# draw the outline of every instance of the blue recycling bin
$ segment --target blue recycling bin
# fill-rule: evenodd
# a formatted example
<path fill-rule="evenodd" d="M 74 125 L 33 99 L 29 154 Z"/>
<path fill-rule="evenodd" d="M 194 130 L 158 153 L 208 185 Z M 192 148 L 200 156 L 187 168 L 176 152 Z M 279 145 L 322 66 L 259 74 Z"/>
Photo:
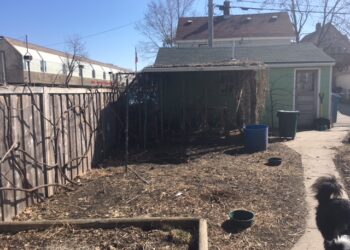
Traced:
<path fill-rule="evenodd" d="M 332 117 L 332 123 L 336 123 L 337 119 L 337 115 L 338 107 L 341 97 L 340 95 L 333 93 L 332 92 L 331 101 L 331 110 L 332 114 L 331 119 Z"/>
<path fill-rule="evenodd" d="M 268 125 L 259 124 L 257 125 L 247 125 L 245 128 L 244 133 L 245 149 L 250 153 L 252 153 L 266 150 L 268 145 Z"/>

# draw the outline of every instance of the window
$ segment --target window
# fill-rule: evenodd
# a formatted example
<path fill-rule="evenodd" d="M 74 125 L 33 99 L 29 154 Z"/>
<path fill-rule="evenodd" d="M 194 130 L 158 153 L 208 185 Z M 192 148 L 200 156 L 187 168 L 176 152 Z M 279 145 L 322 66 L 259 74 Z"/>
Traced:
<path fill-rule="evenodd" d="M 67 65 L 66 64 L 62 64 L 62 73 L 65 75 L 67 75 Z"/>
<path fill-rule="evenodd" d="M 79 67 L 79 76 L 82 77 L 83 75 L 83 68 Z"/>
<path fill-rule="evenodd" d="M 41 59 L 40 64 L 41 72 L 47 72 L 47 68 L 46 61 L 42 60 Z"/>
<path fill-rule="evenodd" d="M 96 73 L 94 69 L 92 71 L 92 78 L 96 79 L 94 78 L 96 78 Z"/>
<path fill-rule="evenodd" d="M 103 72 L 103 79 L 106 80 L 106 72 Z"/>
<path fill-rule="evenodd" d="M 296 86 L 297 90 L 304 92 L 314 92 L 317 87 L 318 75 L 318 71 L 316 70 L 298 70 L 296 74 Z"/>

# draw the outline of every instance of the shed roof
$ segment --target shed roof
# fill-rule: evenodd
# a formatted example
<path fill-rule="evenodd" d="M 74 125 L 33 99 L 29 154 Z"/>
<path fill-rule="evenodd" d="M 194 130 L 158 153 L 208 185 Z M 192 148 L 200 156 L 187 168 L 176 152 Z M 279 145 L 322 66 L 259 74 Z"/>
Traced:
<path fill-rule="evenodd" d="M 301 44 L 282 45 L 274 46 L 261 46 L 239 47 L 228 47 L 206 48 L 160 48 L 153 68 L 176 67 L 182 66 L 205 65 L 216 64 L 216 65 L 233 63 L 238 64 L 237 62 L 261 62 L 267 64 L 284 64 L 319 63 L 326 63 L 330 64 L 334 63 L 334 60 L 320 49 L 310 43 L 305 43 Z"/>
<path fill-rule="evenodd" d="M 278 12 L 276 13 L 267 13 L 243 15 L 232 15 L 227 17 L 223 16 L 214 16 L 214 39 L 240 38 L 245 37 L 295 37 L 295 33 L 291 22 L 287 12 Z M 208 17 L 204 16 L 205 17 L 183 17 L 179 19 L 176 37 L 176 41 L 185 40 L 199 40 L 208 39 Z"/>
<path fill-rule="evenodd" d="M 144 68 L 143 72 L 168 72 L 191 71 L 224 71 L 247 70 L 258 70 L 266 67 L 263 63 L 246 59 L 247 60 L 238 60 L 232 59 L 232 48 L 226 48 L 220 47 L 222 48 L 160 48 L 154 65 Z"/>
<path fill-rule="evenodd" d="M 248 58 L 252 60 L 258 60 L 262 61 L 267 64 L 277 64 L 306 63 L 334 63 L 335 61 L 321 49 L 317 47 L 311 43 L 298 43 L 300 44 L 265 46 L 239 47 L 235 48 L 235 57 L 239 59 Z"/>

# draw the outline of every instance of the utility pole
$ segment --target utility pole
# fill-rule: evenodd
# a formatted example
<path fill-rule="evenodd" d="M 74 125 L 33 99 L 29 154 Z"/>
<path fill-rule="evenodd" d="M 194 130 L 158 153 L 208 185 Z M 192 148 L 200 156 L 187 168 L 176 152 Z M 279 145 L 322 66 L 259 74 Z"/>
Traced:
<path fill-rule="evenodd" d="M 24 54 L 24 59 L 27 64 L 28 70 L 28 83 L 31 84 L 31 78 L 30 63 L 31 62 L 33 57 L 32 56 L 29 52 L 28 46 L 28 42 L 27 35 L 26 36 L 26 48 L 27 50 L 25 56 Z M 35 84 L 34 85 L 35 87 Z"/>
<path fill-rule="evenodd" d="M 214 7 L 213 0 L 209 0 L 208 3 L 208 45 L 210 48 L 213 47 L 213 43 L 214 33 L 213 23 Z"/>

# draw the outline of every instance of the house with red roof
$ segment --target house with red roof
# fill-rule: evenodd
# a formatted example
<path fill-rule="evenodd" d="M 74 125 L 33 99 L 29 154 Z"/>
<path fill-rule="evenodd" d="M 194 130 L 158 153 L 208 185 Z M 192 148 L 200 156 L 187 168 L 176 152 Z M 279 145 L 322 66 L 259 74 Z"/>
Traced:
<path fill-rule="evenodd" d="M 214 47 L 224 47 L 231 46 L 235 44 L 244 45 L 276 45 L 289 44 L 295 40 L 295 33 L 291 22 L 287 12 L 280 12 L 276 13 L 251 14 L 247 15 L 230 15 L 214 16 L 213 24 L 214 36 Z M 208 17 L 183 17 L 179 19 L 176 37 L 176 45 L 181 48 L 186 47 L 203 47 L 208 46 Z"/>
<path fill-rule="evenodd" d="M 264 111 L 259 122 L 268 124 L 273 127 L 279 126 L 276 115 L 278 110 L 296 110 L 300 111 L 298 126 L 304 128 L 312 128 L 318 118 L 331 119 L 331 86 L 332 72 L 335 61 L 321 49 L 311 43 L 299 44 L 295 43 L 296 38 L 293 26 L 287 12 L 268 13 L 239 15 L 231 15 L 229 3 L 225 1 L 223 6 L 224 14 L 213 17 L 212 27 L 209 17 L 183 17 L 179 19 L 175 44 L 176 48 L 160 48 L 155 63 L 152 67 L 145 69 L 149 72 L 166 73 L 174 72 L 187 78 L 185 72 L 203 72 L 198 75 L 204 75 L 204 73 L 213 69 L 207 65 L 219 65 L 221 69 L 215 68 L 217 73 L 212 76 L 211 84 L 208 79 L 196 80 L 204 82 L 213 89 L 216 89 L 209 84 L 217 85 L 217 90 L 225 87 L 228 83 L 223 81 L 221 76 L 233 69 L 232 62 L 252 61 L 264 64 L 268 68 L 269 75 L 268 92 Z M 209 37 L 211 29 L 214 35 Z M 181 98 L 181 94 L 173 100 Z"/>

